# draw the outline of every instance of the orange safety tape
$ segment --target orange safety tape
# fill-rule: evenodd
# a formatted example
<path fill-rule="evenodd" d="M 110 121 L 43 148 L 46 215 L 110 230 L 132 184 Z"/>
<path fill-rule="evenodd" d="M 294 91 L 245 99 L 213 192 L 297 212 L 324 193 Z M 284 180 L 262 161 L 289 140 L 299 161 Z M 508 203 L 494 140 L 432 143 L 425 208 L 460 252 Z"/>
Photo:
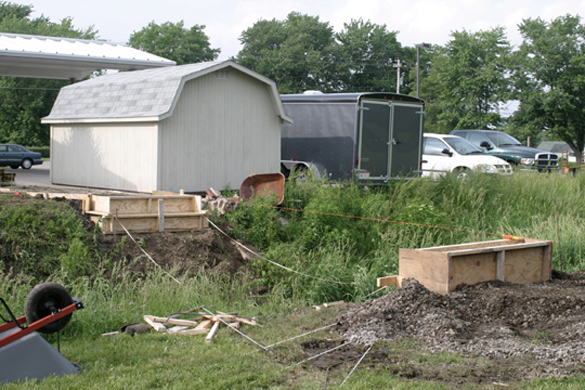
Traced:
<path fill-rule="evenodd" d="M 397 221 L 376 218 L 355 216 L 311 210 L 298 209 L 276 206 L 261 204 L 257 204 L 245 202 L 239 202 L 240 205 L 255 206 L 264 207 L 282 210 L 300 212 L 304 212 L 339 217 L 373 221 L 377 222 L 401 224 L 422 227 L 456 231 L 473 233 L 477 234 L 494 235 L 502 236 L 505 239 L 511 239 L 518 240 L 524 238 L 529 238 L 541 230 L 552 217 L 556 210 L 557 206 L 555 204 L 555 208 L 551 214 L 541 225 L 541 226 L 529 235 L 525 236 L 516 236 L 512 235 L 481 231 L 470 230 L 461 228 L 447 227 L 442 226 L 416 223 L 411 222 Z"/>

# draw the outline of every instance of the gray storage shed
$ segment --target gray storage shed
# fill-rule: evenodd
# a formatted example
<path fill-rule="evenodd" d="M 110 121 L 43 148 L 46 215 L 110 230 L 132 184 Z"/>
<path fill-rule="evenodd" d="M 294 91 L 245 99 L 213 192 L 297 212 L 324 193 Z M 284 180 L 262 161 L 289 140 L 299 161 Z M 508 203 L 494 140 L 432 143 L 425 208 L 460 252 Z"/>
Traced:
<path fill-rule="evenodd" d="M 222 61 L 119 73 L 95 78 L 65 87 L 61 90 L 50 114 L 41 121 L 51 126 L 51 182 L 57 184 L 142 192 L 184 190 L 188 192 L 203 191 L 211 187 L 222 189 L 226 187 L 237 188 L 246 177 L 254 173 L 280 172 L 280 124 L 293 121 L 285 114 L 276 86 L 273 81 L 231 61 Z"/>

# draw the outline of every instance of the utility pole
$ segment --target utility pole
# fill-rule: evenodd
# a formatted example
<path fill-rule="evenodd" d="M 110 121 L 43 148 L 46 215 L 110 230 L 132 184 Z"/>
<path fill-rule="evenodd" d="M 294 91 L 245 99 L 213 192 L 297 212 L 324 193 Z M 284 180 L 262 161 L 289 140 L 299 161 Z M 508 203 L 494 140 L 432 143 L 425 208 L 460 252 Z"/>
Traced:
<path fill-rule="evenodd" d="M 430 46 L 431 45 L 426 43 L 416 44 L 416 55 L 417 59 L 416 64 L 417 68 L 416 83 L 417 86 L 416 91 L 416 97 L 419 97 L 420 77 L 420 49 L 423 48 L 429 48 Z"/>
<path fill-rule="evenodd" d="M 396 93 L 399 94 L 400 92 L 400 87 L 401 73 L 402 63 L 400 59 L 398 59 L 396 64 L 393 64 L 393 68 L 397 68 L 397 76 L 396 89 Z"/>

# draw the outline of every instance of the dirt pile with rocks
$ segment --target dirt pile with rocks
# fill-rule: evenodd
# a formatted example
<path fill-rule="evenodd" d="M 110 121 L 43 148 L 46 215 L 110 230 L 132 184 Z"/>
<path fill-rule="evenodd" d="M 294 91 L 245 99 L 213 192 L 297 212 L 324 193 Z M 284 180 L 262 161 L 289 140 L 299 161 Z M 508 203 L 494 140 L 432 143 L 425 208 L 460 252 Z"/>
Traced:
<path fill-rule="evenodd" d="M 91 233 L 93 238 L 90 243 L 102 257 L 107 258 L 110 264 L 123 264 L 124 268 L 129 269 L 137 276 L 144 276 L 159 266 L 167 270 L 172 270 L 173 275 L 190 277 L 202 270 L 209 271 L 215 274 L 231 277 L 250 273 L 250 265 L 249 261 L 253 256 L 252 252 L 243 250 L 237 242 L 213 227 L 199 231 L 191 232 L 161 232 L 145 234 L 136 233 L 129 236 L 125 234 L 113 235 L 95 234 L 96 228 L 94 224 L 82 210 L 82 201 L 78 198 L 70 198 L 60 195 L 83 194 L 83 189 L 75 189 L 79 192 L 70 192 L 57 194 L 51 193 L 50 199 L 46 199 L 43 193 L 36 193 L 31 191 L 45 188 L 27 187 L 18 195 L 7 196 L 3 199 L 2 207 L 14 207 L 33 202 L 66 202 L 75 212 L 86 230 Z M 223 232 L 229 231 L 229 226 L 223 221 L 215 221 Z M 251 250 L 256 251 L 253 246 L 246 244 Z M 111 276 L 107 270 L 105 277 Z M 14 265 L 8 262 L 8 268 Z M 47 275 L 35 275 L 41 278 Z M 99 194 L 109 194 L 104 191 Z"/>
<path fill-rule="evenodd" d="M 518 375 L 524 379 L 546 376 L 563 376 L 585 373 L 585 275 L 585 271 L 570 274 L 553 272 L 553 278 L 547 282 L 524 285 L 518 285 L 494 281 L 471 286 L 463 286 L 445 297 L 430 291 L 413 279 L 408 279 L 400 289 L 351 308 L 339 318 L 338 331 L 345 339 L 355 344 L 368 345 L 380 340 L 396 340 L 412 338 L 422 342 L 430 352 L 446 351 L 468 355 L 474 355 L 496 360 L 504 359 L 524 362 L 526 367 L 518 370 Z"/>

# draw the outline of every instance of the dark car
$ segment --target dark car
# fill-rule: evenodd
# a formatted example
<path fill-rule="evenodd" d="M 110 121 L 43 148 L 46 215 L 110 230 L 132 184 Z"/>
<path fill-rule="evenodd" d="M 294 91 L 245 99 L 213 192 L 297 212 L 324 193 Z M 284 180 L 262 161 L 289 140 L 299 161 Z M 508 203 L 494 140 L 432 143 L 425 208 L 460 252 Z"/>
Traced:
<path fill-rule="evenodd" d="M 481 148 L 490 154 L 505 160 L 511 164 L 517 166 L 521 169 L 526 169 L 542 171 L 559 170 L 558 161 L 559 157 L 558 154 L 543 150 L 525 146 L 513 137 L 503 132 L 492 130 L 453 130 L 450 134 L 457 135 L 466 139 L 473 144 Z"/>
<path fill-rule="evenodd" d="M 34 165 L 39 165 L 43 163 L 41 156 L 41 153 L 31 151 L 22 146 L 14 144 L 0 144 L 0 166 L 9 166 L 13 169 L 17 169 L 19 166 L 25 169 L 30 169 Z"/>

